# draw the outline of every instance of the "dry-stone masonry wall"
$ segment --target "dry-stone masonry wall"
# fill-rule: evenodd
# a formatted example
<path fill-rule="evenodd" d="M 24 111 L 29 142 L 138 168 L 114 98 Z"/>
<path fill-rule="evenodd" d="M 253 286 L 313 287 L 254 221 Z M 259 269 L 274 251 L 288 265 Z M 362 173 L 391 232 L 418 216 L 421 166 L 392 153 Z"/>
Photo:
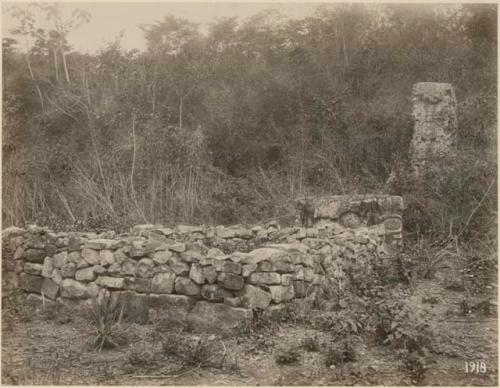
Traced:
<path fill-rule="evenodd" d="M 2 232 L 2 252 L 4 268 L 4 281 L 27 292 L 30 303 L 51 303 L 55 301 L 72 306 L 90 306 L 91 300 L 108 292 L 125 306 L 125 313 L 130 319 L 145 322 L 150 314 L 161 314 L 166 319 L 187 320 L 200 329 L 231 329 L 252 318 L 254 309 L 264 309 L 272 313 L 281 311 L 287 302 L 307 297 L 321 284 L 327 284 L 326 279 L 347 283 L 350 278 L 340 263 L 384 255 L 388 224 L 380 223 L 368 226 L 360 225 L 343 226 L 337 222 L 325 222 L 312 227 L 298 227 L 282 228 L 276 223 L 253 227 L 237 226 L 231 227 L 179 226 L 173 229 L 157 225 L 138 225 L 127 234 L 117 234 L 111 231 L 99 234 L 91 233 L 55 233 L 47 229 L 32 225 L 25 229 L 10 227 Z"/>
<path fill-rule="evenodd" d="M 402 222 L 403 200 L 401 196 L 393 196 L 380 194 L 378 195 L 368 194 L 370 195 L 339 195 L 315 197 L 305 197 L 297 199 L 297 204 L 300 211 L 301 224 L 306 225 L 315 225 L 319 227 L 324 224 L 335 222 L 346 228 L 355 229 L 362 227 L 368 227 L 376 225 L 381 225 L 385 231 L 382 246 L 387 253 L 393 253 L 399 251 L 402 247 Z"/>

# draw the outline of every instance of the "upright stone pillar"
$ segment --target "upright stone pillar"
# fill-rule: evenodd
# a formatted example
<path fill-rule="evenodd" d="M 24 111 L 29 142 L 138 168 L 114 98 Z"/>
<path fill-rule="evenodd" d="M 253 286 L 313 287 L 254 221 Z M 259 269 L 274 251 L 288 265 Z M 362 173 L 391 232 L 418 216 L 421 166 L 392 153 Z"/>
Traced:
<path fill-rule="evenodd" d="M 456 141 L 457 124 L 456 101 L 455 93 L 451 84 L 443 83 L 422 82 L 414 84 L 412 92 L 414 127 L 414 132 L 410 147 L 410 161 L 412 168 L 417 176 L 421 176 L 429 162 L 443 162 L 448 158 L 454 154 L 453 147 Z"/>

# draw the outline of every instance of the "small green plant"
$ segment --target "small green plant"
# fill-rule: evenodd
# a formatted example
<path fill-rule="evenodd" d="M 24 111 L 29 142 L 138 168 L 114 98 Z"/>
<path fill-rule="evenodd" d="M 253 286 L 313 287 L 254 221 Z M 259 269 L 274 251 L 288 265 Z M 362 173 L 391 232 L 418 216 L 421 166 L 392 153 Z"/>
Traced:
<path fill-rule="evenodd" d="M 112 298 L 109 293 L 103 293 L 92 299 L 92 306 L 90 312 L 91 318 L 96 330 L 96 338 L 94 344 L 94 349 L 100 351 L 105 348 L 119 347 L 114 337 L 116 337 L 116 329 L 120 326 L 123 315 L 124 306 L 119 304 L 116 298 Z"/>

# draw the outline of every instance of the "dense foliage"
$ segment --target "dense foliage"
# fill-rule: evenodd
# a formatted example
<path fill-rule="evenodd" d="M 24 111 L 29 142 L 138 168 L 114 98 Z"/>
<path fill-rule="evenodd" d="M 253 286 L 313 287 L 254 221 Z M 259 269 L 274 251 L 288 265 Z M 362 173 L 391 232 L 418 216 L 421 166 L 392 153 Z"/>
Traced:
<path fill-rule="evenodd" d="M 318 8 L 313 16 L 297 20 L 286 19 L 275 12 L 263 12 L 243 21 L 232 18 L 214 20 L 206 34 L 189 21 L 167 16 L 143 29 L 148 48 L 144 51 L 125 51 L 116 40 L 93 55 L 72 51 L 65 38 L 91 15 L 77 11 L 65 21 L 56 6 L 9 10 L 18 20 L 17 39 L 3 39 L 3 225 L 36 222 L 43 224 L 101 224 L 117 228 L 142 221 L 170 223 L 221 223 L 252 222 L 294 215 L 293 199 L 303 193 L 357 193 L 382 191 L 393 166 L 406 161 L 412 130 L 410 96 L 413 83 L 425 81 L 453 83 L 459 103 L 459 148 L 463 161 L 443 173 L 442 183 L 420 191 L 401 186 L 399 194 L 411 195 L 410 229 L 422 225 L 420 231 L 490 230 L 496 220 L 496 107 L 497 9 L 495 4 L 447 6 L 337 4 Z M 52 31 L 37 28 L 35 15 L 43 14 L 55 22 Z"/>

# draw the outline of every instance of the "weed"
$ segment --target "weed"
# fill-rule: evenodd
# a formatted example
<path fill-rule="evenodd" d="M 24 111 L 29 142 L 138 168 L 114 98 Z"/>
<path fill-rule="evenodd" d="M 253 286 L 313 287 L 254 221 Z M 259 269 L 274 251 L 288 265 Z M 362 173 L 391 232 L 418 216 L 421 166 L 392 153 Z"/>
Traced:
<path fill-rule="evenodd" d="M 289 364 L 297 362 L 299 359 L 299 353 L 296 347 L 284 347 L 286 348 L 282 348 L 278 349 L 275 355 L 275 359 L 276 363 L 281 364 Z"/>
<path fill-rule="evenodd" d="M 337 365 L 342 365 L 347 362 L 351 362 L 356 360 L 356 353 L 351 341 L 349 337 L 337 343 L 331 342 L 323 351 L 325 355 L 325 363 L 328 368 L 332 365 L 339 366 Z"/>
<path fill-rule="evenodd" d="M 318 339 L 316 335 L 312 336 L 314 337 L 307 337 L 302 340 L 301 346 L 306 349 L 306 350 L 311 352 L 315 352 L 319 350 L 319 346 Z"/>
<path fill-rule="evenodd" d="M 117 328 L 120 326 L 123 315 L 123 305 L 119 305 L 116 299 L 111 297 L 110 293 L 102 293 L 97 297 L 92 299 L 92 306 L 90 312 L 92 321 L 95 326 L 97 336 L 94 343 L 94 349 L 100 351 L 104 348 L 118 347 L 116 340 Z"/>
<path fill-rule="evenodd" d="M 150 366 L 155 363 L 155 357 L 150 345 L 143 342 L 141 346 L 137 346 L 136 343 L 127 354 L 127 357 L 130 364 L 135 367 L 145 367 Z"/>

